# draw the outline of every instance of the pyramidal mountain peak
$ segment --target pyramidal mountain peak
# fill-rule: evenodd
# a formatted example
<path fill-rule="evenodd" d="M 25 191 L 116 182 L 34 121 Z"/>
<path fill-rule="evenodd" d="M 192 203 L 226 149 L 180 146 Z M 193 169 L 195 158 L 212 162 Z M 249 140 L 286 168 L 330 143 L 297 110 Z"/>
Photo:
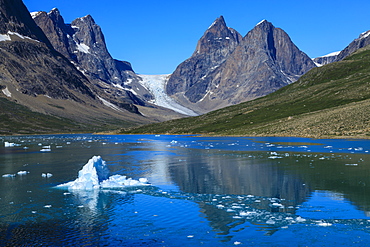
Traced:
<path fill-rule="evenodd" d="M 273 92 L 280 88 L 293 82 L 310 69 L 316 66 L 310 58 L 296 47 L 289 37 L 282 29 L 274 27 L 272 23 L 265 20 L 260 22 L 242 38 L 240 34 L 231 28 L 226 27 L 225 19 L 221 16 L 208 28 L 198 42 L 196 50 L 191 57 L 178 66 L 169 79 L 166 89 L 168 93 L 182 104 L 199 113 L 204 113 L 230 105 L 236 104 L 263 96 Z"/>

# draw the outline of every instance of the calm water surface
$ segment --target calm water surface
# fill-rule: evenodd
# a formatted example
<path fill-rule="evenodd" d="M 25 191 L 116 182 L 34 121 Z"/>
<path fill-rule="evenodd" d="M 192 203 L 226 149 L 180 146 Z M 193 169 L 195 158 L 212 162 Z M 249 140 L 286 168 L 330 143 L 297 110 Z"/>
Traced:
<path fill-rule="evenodd" d="M 370 246 L 370 140 L 320 140 L 300 138 L 250 138 L 132 135 L 128 136 L 69 135 L 0 137 L 0 246 L 237 246 Z M 134 179 L 145 177 L 150 181 L 151 186 L 89 191 L 69 191 L 54 187 L 59 184 L 74 180 L 83 166 L 93 155 L 100 155 L 107 163 L 112 174 L 125 175 Z"/>

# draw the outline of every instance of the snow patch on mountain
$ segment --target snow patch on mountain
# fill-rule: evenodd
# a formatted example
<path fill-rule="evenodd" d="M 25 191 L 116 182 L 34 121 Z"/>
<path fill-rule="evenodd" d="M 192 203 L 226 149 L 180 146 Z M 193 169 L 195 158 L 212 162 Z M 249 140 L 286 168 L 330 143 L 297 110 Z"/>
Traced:
<path fill-rule="evenodd" d="M 80 44 L 76 43 L 77 47 L 77 50 L 84 53 L 89 54 L 90 54 L 90 47 L 83 43 Z"/>
<path fill-rule="evenodd" d="M 333 52 L 323 56 L 321 57 L 328 57 L 335 56 L 340 55 L 338 54 L 342 51 L 335 51 L 337 52 Z"/>
<path fill-rule="evenodd" d="M 170 109 L 185 115 L 192 116 L 197 116 L 198 114 L 191 110 L 179 104 L 173 99 L 165 93 L 165 86 L 168 80 L 169 76 L 170 75 L 139 75 L 142 79 L 141 84 L 149 91 L 153 94 L 154 98 L 154 100 L 150 103 L 163 107 Z"/>

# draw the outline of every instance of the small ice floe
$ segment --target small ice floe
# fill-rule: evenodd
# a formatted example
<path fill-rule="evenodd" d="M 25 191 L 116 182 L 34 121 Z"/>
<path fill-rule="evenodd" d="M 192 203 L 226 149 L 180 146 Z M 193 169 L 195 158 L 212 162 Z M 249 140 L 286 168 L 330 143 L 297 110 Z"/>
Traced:
<path fill-rule="evenodd" d="M 45 178 L 49 178 L 53 176 L 53 174 L 49 173 L 42 173 L 42 175 L 41 176 Z"/>
<path fill-rule="evenodd" d="M 8 177 L 14 177 L 17 175 L 15 174 L 4 174 L 1 176 L 5 178 Z"/>
<path fill-rule="evenodd" d="M 21 175 L 26 175 L 30 172 L 26 171 L 21 171 L 17 172 L 17 174 L 23 176 Z"/>
<path fill-rule="evenodd" d="M 51 146 L 43 146 L 41 150 L 39 151 L 42 152 L 50 152 L 51 150 Z"/>
<path fill-rule="evenodd" d="M 4 147 L 13 147 L 20 146 L 20 144 L 13 143 L 9 142 L 4 142 Z"/>
<path fill-rule="evenodd" d="M 318 222 L 317 223 L 318 226 L 327 227 L 332 226 L 332 224 L 330 223 L 320 221 Z"/>
<path fill-rule="evenodd" d="M 122 188 L 130 186 L 143 186 L 150 185 L 145 177 L 138 180 L 131 179 L 121 175 L 114 175 L 110 176 L 110 172 L 107 166 L 105 161 L 99 156 L 93 156 L 83 167 L 78 173 L 78 178 L 73 181 L 56 186 L 59 187 L 65 187 L 71 190 L 89 190 L 109 188 Z"/>

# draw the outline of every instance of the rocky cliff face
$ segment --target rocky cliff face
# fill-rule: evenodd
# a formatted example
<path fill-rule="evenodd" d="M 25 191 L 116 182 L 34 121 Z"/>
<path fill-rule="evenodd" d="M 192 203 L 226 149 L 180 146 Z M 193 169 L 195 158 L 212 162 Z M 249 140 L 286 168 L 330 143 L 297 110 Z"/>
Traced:
<path fill-rule="evenodd" d="M 21 0 L 8 1 L 4 0 L 0 0 L 0 66 L 0 84 L 11 92 L 15 90 L 23 94 L 32 96 L 43 95 L 57 99 L 70 99 L 81 102 L 82 100 L 80 96 L 82 94 L 89 98 L 96 98 L 88 85 L 88 80 L 64 57 L 53 49 L 47 38 L 39 27 L 34 22 Z"/>
<path fill-rule="evenodd" d="M 335 61 L 340 61 L 357 50 L 364 47 L 368 45 L 370 45 L 370 30 L 363 33 L 356 39 L 349 44 L 345 49 L 340 52 Z"/>
<path fill-rule="evenodd" d="M 208 76 L 223 63 L 239 43 L 241 39 L 241 35 L 233 29 L 227 27 L 224 18 L 221 16 L 209 27 L 198 42 L 196 49 L 192 56 L 177 67 L 175 71 L 171 76 L 167 84 L 166 88 L 168 95 L 184 94 L 190 102 L 194 103 L 200 100 L 205 95 L 209 82 L 205 79 Z"/>
<path fill-rule="evenodd" d="M 71 24 L 66 24 L 58 9 L 52 9 L 49 13 L 43 12 L 32 13 L 34 20 L 45 33 L 51 42 L 54 48 L 65 56 L 85 75 L 95 84 L 97 93 L 105 99 L 112 103 L 130 110 L 130 104 L 146 105 L 144 102 L 152 98 L 149 92 L 139 84 L 140 79 L 133 71 L 130 63 L 113 59 L 107 49 L 104 36 L 101 29 L 90 15 L 80 18 L 75 19 Z"/>
<path fill-rule="evenodd" d="M 207 63 L 203 61 L 215 61 L 209 53 L 214 53 L 214 50 L 223 50 L 219 47 L 215 46 L 211 43 L 211 48 L 207 48 L 199 49 L 199 43 L 207 46 L 206 42 L 199 42 L 196 50 L 191 58 L 187 60 L 177 68 L 167 85 L 167 92 L 183 104 L 188 107 L 202 113 L 230 105 L 236 104 L 263 96 L 273 92 L 278 89 L 295 81 L 302 75 L 315 66 L 314 62 L 304 53 L 297 48 L 290 39 L 288 35 L 281 29 L 274 27 L 271 23 L 263 20 L 240 41 L 237 34 L 231 38 L 231 32 L 223 35 L 222 39 L 229 37 L 232 42 L 227 43 L 227 52 L 221 52 L 222 56 L 218 56 L 217 63 Z M 197 56 L 198 51 L 206 50 L 205 56 Z M 226 29 L 221 25 L 210 27 Z M 210 36 L 207 31 L 201 40 L 206 36 Z M 193 71 L 198 71 L 195 77 Z"/>

